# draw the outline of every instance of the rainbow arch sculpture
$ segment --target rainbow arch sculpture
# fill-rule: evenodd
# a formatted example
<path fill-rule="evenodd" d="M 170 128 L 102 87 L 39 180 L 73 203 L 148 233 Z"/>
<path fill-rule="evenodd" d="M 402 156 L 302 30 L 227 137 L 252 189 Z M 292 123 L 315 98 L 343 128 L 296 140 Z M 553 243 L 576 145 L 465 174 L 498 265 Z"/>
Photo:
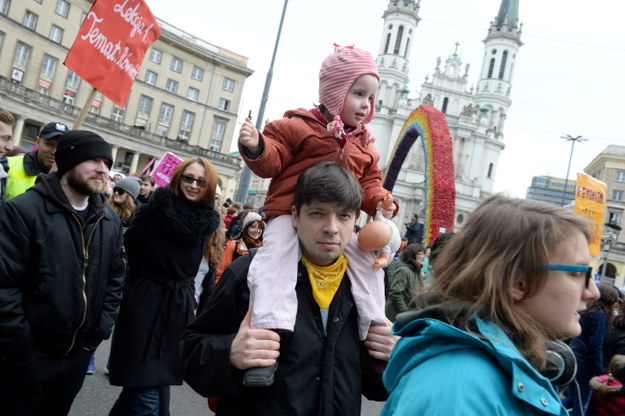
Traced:
<path fill-rule="evenodd" d="M 419 105 L 407 118 L 391 153 L 391 161 L 384 170 L 383 187 L 392 192 L 400 170 L 410 149 L 420 136 L 422 140 L 424 149 L 425 171 L 424 196 L 425 218 L 424 222 L 425 230 L 424 243 L 430 246 L 441 233 L 441 227 L 447 232 L 453 231 L 455 215 L 455 180 L 452 145 L 452 140 L 445 116 L 442 112 L 429 105 Z"/>

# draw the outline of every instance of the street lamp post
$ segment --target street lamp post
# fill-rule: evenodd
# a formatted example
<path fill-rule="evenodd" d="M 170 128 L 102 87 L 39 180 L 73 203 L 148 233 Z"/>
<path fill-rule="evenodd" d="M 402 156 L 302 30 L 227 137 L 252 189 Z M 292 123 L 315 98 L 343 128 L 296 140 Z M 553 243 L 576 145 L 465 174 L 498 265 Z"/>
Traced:
<path fill-rule="evenodd" d="M 606 230 L 607 237 L 606 239 L 607 249 L 604 261 L 601 272 L 601 279 L 603 280 L 606 275 L 608 260 L 611 249 L 613 244 L 615 244 L 618 238 L 619 233 L 622 228 L 618 225 L 611 222 L 603 224 L 610 230 Z"/>
<path fill-rule="evenodd" d="M 273 69 L 280 39 L 287 6 L 289 0 L 285 0 L 284 3 L 280 22 L 274 47 L 271 63 L 266 76 L 263 94 L 256 122 L 256 127 L 259 131 L 261 129 L 266 105 L 273 76 Z M 251 171 L 245 163 L 243 169 L 239 182 L 239 186 L 234 200 L 241 202 L 246 202 L 251 178 Z"/>
<path fill-rule="evenodd" d="M 564 188 L 562 194 L 561 205 L 564 206 L 565 204 L 565 198 L 568 185 L 569 174 L 575 142 L 580 142 L 588 140 L 581 137 L 583 136 L 572 137 L 570 134 L 565 136 L 561 136 L 561 138 L 572 142 L 570 155 L 568 165 Z"/>

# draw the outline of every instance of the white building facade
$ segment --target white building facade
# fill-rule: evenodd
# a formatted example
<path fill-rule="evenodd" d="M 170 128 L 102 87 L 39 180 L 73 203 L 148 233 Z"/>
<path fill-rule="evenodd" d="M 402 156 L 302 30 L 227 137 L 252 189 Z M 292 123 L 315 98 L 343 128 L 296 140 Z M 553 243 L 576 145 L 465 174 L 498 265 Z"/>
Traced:
<path fill-rule="evenodd" d="M 438 57 L 432 76 L 425 79 L 417 99 L 408 98 L 409 91 L 407 87 L 412 39 L 419 22 L 420 0 L 391 0 L 384 14 L 384 27 L 377 62 L 382 81 L 376 99 L 376 116 L 368 126 L 377 139 L 376 143 L 381 155 L 381 164 L 384 168 L 392 157 L 392 150 L 405 121 L 411 112 L 421 104 L 431 105 L 445 113 L 453 141 L 453 146 L 456 181 L 456 227 L 461 227 L 467 216 L 483 198 L 492 192 L 499 156 L 504 147 L 503 138 L 504 125 L 511 102 L 510 95 L 516 59 L 521 45 L 521 27 L 518 20 L 518 0 L 502 0 L 499 12 L 491 24 L 484 42 L 484 54 L 477 88 L 468 87 L 469 64 L 463 65 L 458 54 L 458 43 L 455 50 L 444 62 Z M 394 197 L 400 202 L 401 208 L 397 220 L 398 225 L 405 223 L 412 213 L 424 213 L 423 200 L 424 162 L 422 141 L 418 140 L 411 150 L 403 166 L 393 190 Z"/>

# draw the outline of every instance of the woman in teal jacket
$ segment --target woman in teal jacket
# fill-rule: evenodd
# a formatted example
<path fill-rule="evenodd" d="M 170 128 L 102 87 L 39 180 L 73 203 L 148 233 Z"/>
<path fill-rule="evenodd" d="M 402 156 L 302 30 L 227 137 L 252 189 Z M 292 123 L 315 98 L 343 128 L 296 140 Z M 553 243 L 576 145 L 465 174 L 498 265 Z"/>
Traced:
<path fill-rule="evenodd" d="M 463 415 L 568 415 L 550 381 L 540 373 L 546 366 L 546 341 L 573 337 L 580 333 L 579 314 L 600 294 L 590 273 L 588 243 L 591 234 L 587 220 L 571 212 L 546 204 L 495 195 L 487 199 L 474 211 L 466 225 L 448 244 L 433 265 L 437 277 L 431 290 L 416 299 L 420 309 L 398 315 L 393 331 L 402 337 L 396 345 L 384 376 L 384 383 L 391 394 L 381 415 Z"/>

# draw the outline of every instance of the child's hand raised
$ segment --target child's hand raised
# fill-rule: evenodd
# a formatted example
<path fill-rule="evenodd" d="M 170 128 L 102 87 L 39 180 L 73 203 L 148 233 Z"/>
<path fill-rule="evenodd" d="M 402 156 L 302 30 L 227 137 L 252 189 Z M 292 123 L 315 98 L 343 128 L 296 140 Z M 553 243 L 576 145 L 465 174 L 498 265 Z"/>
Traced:
<path fill-rule="evenodd" d="M 250 119 L 247 117 L 245 121 L 241 127 L 239 137 L 239 144 L 247 148 L 252 155 L 257 155 L 259 148 L 259 134 L 258 130 L 254 127 Z"/>

